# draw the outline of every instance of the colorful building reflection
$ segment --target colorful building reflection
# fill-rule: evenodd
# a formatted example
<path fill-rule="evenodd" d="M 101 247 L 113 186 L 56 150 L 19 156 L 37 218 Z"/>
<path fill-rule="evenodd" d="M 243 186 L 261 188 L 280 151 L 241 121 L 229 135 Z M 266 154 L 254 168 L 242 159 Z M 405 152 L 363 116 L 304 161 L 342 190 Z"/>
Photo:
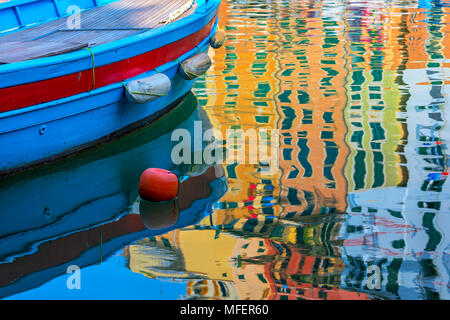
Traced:
<path fill-rule="evenodd" d="M 141 241 L 126 248 L 130 269 L 149 277 L 161 279 L 189 279 L 185 299 L 449 299 L 449 265 L 448 261 L 450 222 L 447 217 L 450 210 L 448 174 L 448 146 L 450 130 L 444 118 L 449 112 L 448 72 L 450 53 L 449 36 L 450 8 L 439 1 L 413 1 L 408 3 L 361 1 L 231 1 L 223 1 L 220 14 L 221 24 L 228 33 L 228 41 L 224 47 L 211 53 L 215 63 L 208 75 L 197 83 L 194 91 L 215 127 L 225 136 L 227 128 L 265 128 L 280 130 L 280 143 L 278 147 L 279 170 L 269 177 L 260 175 L 261 163 L 253 164 L 237 163 L 224 165 L 230 191 L 216 203 L 213 213 L 198 225 Z"/>

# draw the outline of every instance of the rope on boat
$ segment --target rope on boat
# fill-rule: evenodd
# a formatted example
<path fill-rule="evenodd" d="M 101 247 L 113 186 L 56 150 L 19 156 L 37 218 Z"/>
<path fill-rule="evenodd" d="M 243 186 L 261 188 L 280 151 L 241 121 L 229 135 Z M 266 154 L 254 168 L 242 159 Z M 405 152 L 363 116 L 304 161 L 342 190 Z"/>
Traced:
<path fill-rule="evenodd" d="M 166 25 L 173 22 L 186 12 L 193 6 L 194 2 L 194 0 L 190 0 L 183 5 L 183 6 L 176 10 L 170 13 L 168 19 L 165 23 Z"/>
<path fill-rule="evenodd" d="M 95 85 L 95 57 L 93 52 L 89 47 L 86 47 L 82 49 L 88 50 L 91 54 L 92 58 L 92 76 L 93 80 L 91 89 L 90 90 L 90 91 L 94 89 Z"/>

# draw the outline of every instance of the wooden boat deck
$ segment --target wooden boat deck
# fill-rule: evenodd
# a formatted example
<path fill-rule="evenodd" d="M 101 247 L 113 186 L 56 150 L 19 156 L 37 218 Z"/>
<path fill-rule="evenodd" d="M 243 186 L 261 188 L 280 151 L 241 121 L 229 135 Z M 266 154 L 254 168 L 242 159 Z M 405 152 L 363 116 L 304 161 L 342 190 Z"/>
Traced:
<path fill-rule="evenodd" d="M 161 26 L 166 22 L 172 12 L 182 7 L 190 0 L 121 0 L 99 7 L 80 12 L 80 29 L 68 29 L 69 17 L 64 17 L 42 24 L 0 36 L 0 64 L 10 63 L 65 53 L 77 50 L 84 47 L 92 47 L 117 40 Z M 195 2 L 192 7 L 177 19 L 193 14 L 197 6 Z"/>

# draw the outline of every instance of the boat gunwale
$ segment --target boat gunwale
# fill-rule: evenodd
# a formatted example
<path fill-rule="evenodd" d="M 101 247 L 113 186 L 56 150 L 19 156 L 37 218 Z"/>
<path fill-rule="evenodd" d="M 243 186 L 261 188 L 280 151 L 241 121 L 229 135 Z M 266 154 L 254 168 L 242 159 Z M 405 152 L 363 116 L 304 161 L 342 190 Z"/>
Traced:
<path fill-rule="evenodd" d="M 120 49 L 126 50 L 129 47 L 145 41 L 155 40 L 154 38 L 161 37 L 163 41 L 156 44 L 159 41 L 153 41 L 156 45 L 150 48 L 145 48 L 144 53 L 177 41 L 199 30 L 212 19 L 211 15 L 215 12 L 221 0 L 211 0 L 207 2 L 206 7 L 198 6 L 194 13 L 171 23 L 117 40 L 89 48 L 96 57 L 96 67 L 98 67 L 120 61 L 140 54 L 143 52 L 134 52 L 130 55 L 121 56 L 114 59 L 106 57 L 105 61 L 99 60 L 102 54 L 110 53 Z M 0 76 L 5 76 L 13 72 L 26 71 L 30 69 L 36 69 L 65 64 L 85 59 L 88 65 L 69 71 L 47 77 L 42 77 L 38 80 L 32 80 L 4 86 L 0 85 L 0 89 L 16 86 L 27 83 L 36 82 L 69 74 L 79 71 L 83 71 L 91 68 L 92 53 L 87 50 L 80 49 L 76 51 L 48 57 L 44 57 L 12 63 L 0 65 Z M 164 36 L 177 33 L 174 40 Z M 4 80 L 0 78 L 0 81 Z"/>
<path fill-rule="evenodd" d="M 6 2 L 0 3 L 0 10 L 9 8 L 13 8 L 19 6 L 35 2 L 42 1 L 40 0 L 12 0 Z M 103 4 L 99 4 L 100 7 Z M 105 4 L 107 4 L 106 2 Z"/>
<path fill-rule="evenodd" d="M 116 82 L 108 85 L 97 88 L 93 90 L 58 99 L 43 103 L 3 112 L 0 112 L 0 121 L 7 118 L 19 116 L 23 114 L 37 111 L 48 108 L 59 107 L 64 104 L 73 102 L 84 99 L 88 99 L 96 96 L 116 90 L 124 90 L 122 83 Z M 0 135 L 38 125 L 42 123 L 42 121 L 32 124 L 23 124 L 22 122 L 20 127 L 12 128 L 4 128 L 3 125 L 0 129 Z M 71 114 L 49 120 L 45 120 L 46 123 L 69 117 L 103 107 L 105 105 L 96 105 L 90 107 L 83 111 L 79 112 L 72 112 Z M 179 62 L 171 61 L 162 65 L 158 66 L 158 68 L 161 73 L 170 72 L 172 68 L 177 66 Z M 137 75 L 123 81 L 125 83 L 132 80 L 150 76 L 157 73 L 154 69 Z M 216 30 L 218 25 L 216 22 L 212 28 L 209 36 L 196 46 L 203 47 L 209 44 L 209 38 Z M 184 60 L 192 56 L 199 50 L 195 47 L 177 58 L 180 60 Z"/>
<path fill-rule="evenodd" d="M 0 112 L 0 120 L 20 116 L 26 113 L 33 112 L 47 108 L 58 107 L 63 104 L 70 103 L 75 101 L 97 96 L 115 90 L 123 90 L 123 86 L 121 82 L 114 82 L 103 86 L 99 87 L 92 90 L 83 92 L 53 100 L 37 104 L 27 106 L 2 112 Z M 177 57 L 178 60 L 184 60 L 192 56 L 197 53 L 200 47 L 208 47 L 210 38 L 216 31 L 219 23 L 216 21 L 211 27 L 211 30 L 207 37 L 206 37 L 192 49 Z M 157 66 L 159 72 L 171 73 L 177 71 L 171 70 L 179 64 L 177 61 L 173 60 Z M 123 80 L 124 83 L 132 80 L 153 75 L 158 71 L 152 69 Z M 4 134 L 15 130 L 13 129 L 4 127 L 4 124 L 0 130 L 0 134 Z M 26 126 L 22 123 L 20 128 L 15 128 L 16 131 L 30 126 L 37 125 L 37 124 L 28 125 Z M 102 106 L 94 106 L 83 112 L 95 109 Z M 57 120 L 56 118 L 49 121 Z"/>
<path fill-rule="evenodd" d="M 0 10 L 2 9 L 11 8 L 25 4 L 26 4 L 39 1 L 40 0 L 11 0 L 13 1 L 9 1 L 1 3 L 0 4 Z"/>
<path fill-rule="evenodd" d="M 65 12 L 61 7 L 58 0 L 49 0 L 54 6 L 56 16 L 52 16 L 40 21 L 36 21 L 32 23 L 20 25 L 10 29 L 0 30 L 0 36 L 7 35 L 16 32 L 24 30 L 43 24 L 57 20 L 62 18 L 66 18 L 71 15 L 67 13 L 67 9 L 72 5 L 80 6 L 79 3 L 69 3 L 65 8 Z M 23 17 L 21 17 L 20 12 L 23 6 L 26 6 L 36 2 L 43 1 L 41 0 L 13 0 L 9 1 L 0 3 L 0 13 L 4 10 L 12 10 L 14 13 L 18 23 L 20 24 Z M 93 4 L 86 6 L 81 6 L 80 8 L 80 12 L 104 6 L 120 0 L 91 0 Z"/>

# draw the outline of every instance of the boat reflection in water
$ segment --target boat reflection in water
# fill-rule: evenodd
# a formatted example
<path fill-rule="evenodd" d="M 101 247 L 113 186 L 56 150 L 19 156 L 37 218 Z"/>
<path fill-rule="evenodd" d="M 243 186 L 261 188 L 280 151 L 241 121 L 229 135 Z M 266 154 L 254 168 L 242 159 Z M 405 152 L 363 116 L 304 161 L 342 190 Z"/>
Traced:
<path fill-rule="evenodd" d="M 213 52 L 214 67 L 196 82 L 193 90 L 212 125 L 226 137 L 228 129 L 277 129 L 279 133 L 278 168 L 273 175 L 261 175 L 265 163 L 224 163 L 227 191 L 221 178 L 212 181 L 220 168 L 195 167 L 189 168 L 170 166 L 170 139 L 167 133 L 176 127 L 194 130 L 192 121 L 203 116 L 186 105 L 178 110 L 179 118 L 172 113 L 149 129 L 122 139 L 120 143 L 100 147 L 92 153 L 4 181 L 1 186 L 2 222 L 0 229 L 0 260 L 1 296 L 12 298 L 82 298 L 287 299 L 449 299 L 450 207 L 449 153 L 450 125 L 446 118 L 450 112 L 448 76 L 450 56 L 449 35 L 450 6 L 444 1 L 297 1 L 223 0 L 220 9 L 221 24 L 227 32 L 227 45 Z M 163 167 L 183 176 L 191 171 L 185 189 L 193 193 L 191 200 L 153 204 L 137 201 L 137 186 L 140 173 L 147 167 Z M 94 265 L 82 269 L 82 290 L 66 290 L 66 275 L 46 281 L 64 273 L 69 264 Z M 254 140 L 241 139 L 249 156 Z M 225 145 L 229 150 L 244 146 L 237 143 Z M 43 283 L 39 288 L 11 296 L 15 292 L 27 290 Z M 163 220 L 155 211 L 165 212 Z M 53 245 L 66 240 L 67 244 Z M 136 214 L 140 211 L 144 222 Z"/>
<path fill-rule="evenodd" d="M 170 156 L 172 142 L 170 133 L 178 127 L 193 131 L 194 121 L 201 120 L 205 130 L 210 126 L 194 95 L 190 93 L 176 108 L 159 120 L 138 131 L 90 151 L 36 170 L 5 178 L 0 183 L 1 223 L 0 230 L 0 297 L 5 297 L 37 287 L 56 277 L 65 274 L 69 265 L 75 265 L 81 268 L 103 262 L 126 245 L 142 238 L 164 233 L 196 223 L 212 212 L 212 204 L 225 193 L 227 188 L 223 175 L 223 169 L 219 166 L 198 165 L 193 169 L 173 165 Z M 140 175 L 147 167 L 157 167 L 170 170 L 184 177 L 177 200 L 160 203 L 152 203 L 139 199 L 137 190 Z M 46 298 L 41 295 L 36 298 Z"/>

